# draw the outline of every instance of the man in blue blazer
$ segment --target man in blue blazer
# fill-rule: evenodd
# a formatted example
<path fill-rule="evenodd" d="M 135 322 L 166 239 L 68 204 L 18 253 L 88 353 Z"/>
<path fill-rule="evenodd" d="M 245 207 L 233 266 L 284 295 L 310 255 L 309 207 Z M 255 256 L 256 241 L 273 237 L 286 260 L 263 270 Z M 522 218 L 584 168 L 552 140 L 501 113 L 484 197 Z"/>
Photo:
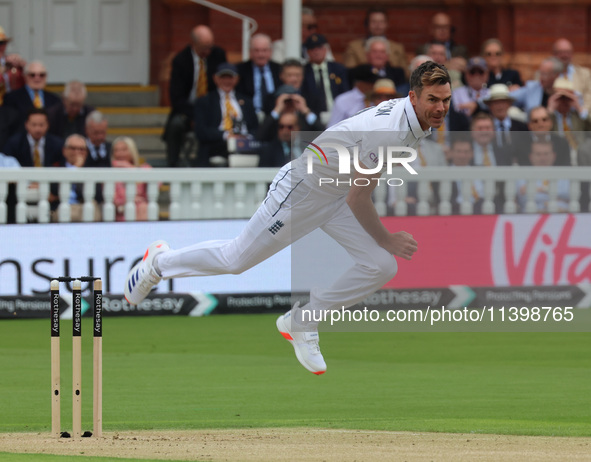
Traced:
<path fill-rule="evenodd" d="M 214 78 L 216 88 L 205 96 L 197 100 L 194 113 L 194 121 L 195 131 L 199 144 L 196 167 L 206 167 L 217 166 L 211 161 L 215 156 L 223 160 L 227 159 L 228 153 L 227 143 L 229 138 L 244 139 L 253 139 L 258 126 L 258 119 L 252 101 L 249 97 L 234 90 L 239 79 L 236 67 L 228 62 L 219 66 Z"/>

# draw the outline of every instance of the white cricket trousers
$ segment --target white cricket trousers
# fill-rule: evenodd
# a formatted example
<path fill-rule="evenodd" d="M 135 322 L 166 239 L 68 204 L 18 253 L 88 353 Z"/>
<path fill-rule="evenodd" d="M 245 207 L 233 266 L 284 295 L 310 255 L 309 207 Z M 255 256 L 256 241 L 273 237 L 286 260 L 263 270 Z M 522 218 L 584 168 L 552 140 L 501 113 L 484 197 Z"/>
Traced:
<path fill-rule="evenodd" d="M 312 188 L 300 178 L 290 163 L 278 172 L 271 185 L 266 198 L 239 235 L 234 239 L 208 241 L 163 253 L 158 258 L 158 266 L 164 279 L 171 278 L 228 274 L 240 274 L 268 258 L 317 228 L 321 229 L 334 239 L 347 251 L 354 261 L 354 265 L 350 268 L 329 288 L 312 290 L 310 297 L 310 306 L 306 305 L 306 309 L 327 310 L 346 308 L 359 302 L 380 288 L 397 274 L 397 263 L 394 256 L 381 247 L 376 242 L 361 226 L 346 203 L 345 196 L 326 193 L 318 187 Z"/>

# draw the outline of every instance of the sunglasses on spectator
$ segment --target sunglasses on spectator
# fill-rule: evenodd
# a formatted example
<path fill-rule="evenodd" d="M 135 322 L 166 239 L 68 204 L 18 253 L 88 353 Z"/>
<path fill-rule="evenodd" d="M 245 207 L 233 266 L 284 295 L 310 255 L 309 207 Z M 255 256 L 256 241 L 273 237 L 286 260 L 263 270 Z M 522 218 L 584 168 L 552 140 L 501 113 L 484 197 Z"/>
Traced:
<path fill-rule="evenodd" d="M 549 118 L 547 117 L 542 117 L 544 118 L 536 119 L 532 119 L 531 122 L 534 123 L 545 122 L 549 120 Z"/>
<path fill-rule="evenodd" d="M 82 152 L 87 150 L 86 146 L 82 147 L 78 146 L 71 146 L 67 145 L 66 148 L 69 149 L 73 150 L 80 151 Z"/>
<path fill-rule="evenodd" d="M 295 126 L 296 125 L 291 125 L 279 124 L 278 127 L 280 129 L 286 129 L 293 130 Z"/>
<path fill-rule="evenodd" d="M 501 56 L 502 54 L 502 52 L 498 51 L 496 52 L 486 52 L 485 55 L 490 57 L 491 56 Z"/>
<path fill-rule="evenodd" d="M 316 24 L 309 24 L 306 26 L 308 30 L 312 30 L 317 29 L 318 25 Z"/>
<path fill-rule="evenodd" d="M 477 74 L 481 75 L 485 74 L 485 71 L 481 69 L 477 68 L 473 69 L 472 68 L 469 72 L 470 75 L 474 75 Z"/>
<path fill-rule="evenodd" d="M 39 77 L 43 78 L 46 77 L 47 73 L 45 72 L 33 73 L 35 72 L 31 72 L 27 74 L 30 77 Z"/>

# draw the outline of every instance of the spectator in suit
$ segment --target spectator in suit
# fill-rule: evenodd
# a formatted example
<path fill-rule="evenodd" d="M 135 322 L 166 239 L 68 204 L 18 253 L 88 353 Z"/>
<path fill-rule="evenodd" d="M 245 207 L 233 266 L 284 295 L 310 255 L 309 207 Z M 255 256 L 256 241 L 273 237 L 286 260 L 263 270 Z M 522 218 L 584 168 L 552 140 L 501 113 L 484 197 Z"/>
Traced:
<path fill-rule="evenodd" d="M 571 42 L 563 37 L 554 42 L 553 49 L 553 56 L 560 60 L 564 67 L 562 77 L 566 78 L 573 84 L 574 90 L 580 94 L 582 98 L 582 106 L 587 111 L 591 110 L 591 70 L 585 67 L 573 64 L 572 60 L 573 56 L 573 46 Z"/>
<path fill-rule="evenodd" d="M 477 112 L 481 110 L 487 110 L 481 101 L 488 97 L 489 91 L 486 86 L 486 82 L 488 78 L 488 70 L 486 62 L 482 57 L 473 57 L 468 61 L 464 76 L 467 85 L 453 89 L 452 96 L 452 100 L 455 110 L 464 114 L 468 117 L 472 116 Z"/>
<path fill-rule="evenodd" d="M 509 116 L 509 111 L 514 101 L 514 99 L 507 86 L 503 84 L 495 84 L 490 89 L 489 97 L 483 101 L 488 107 L 494 121 L 496 136 L 496 143 L 503 152 L 503 155 L 508 159 L 511 165 L 518 160 L 519 154 L 519 144 L 516 136 L 512 136 L 512 132 L 528 131 L 527 125 Z"/>
<path fill-rule="evenodd" d="M 462 76 L 467 64 L 465 59 L 462 57 L 455 57 L 451 59 L 447 59 L 447 52 L 444 42 L 434 41 L 424 46 L 426 55 L 430 57 L 431 60 L 441 65 L 445 65 L 449 72 L 452 83 L 452 90 L 460 87 L 463 85 Z"/>
<path fill-rule="evenodd" d="M 486 61 L 489 73 L 487 85 L 489 87 L 497 83 L 502 83 L 508 86 L 511 91 L 515 90 L 523 85 L 519 72 L 516 70 L 504 67 L 503 60 L 504 49 L 501 41 L 496 38 L 492 38 L 485 41 L 482 46 L 481 53 Z"/>
<path fill-rule="evenodd" d="M 319 118 L 307 105 L 306 99 L 297 92 L 296 88 L 286 84 L 279 86 L 276 92 L 275 105 L 272 111 L 264 119 L 257 132 L 257 139 L 263 142 L 267 142 L 273 139 L 278 132 L 278 123 L 281 114 L 288 113 L 294 113 L 298 121 L 298 125 L 302 131 L 322 131 L 324 127 Z"/>
<path fill-rule="evenodd" d="M 86 135 L 86 118 L 93 108 L 85 104 L 87 93 L 86 86 L 82 82 L 75 80 L 66 83 L 64 88 L 62 101 L 48 109 L 50 127 L 49 132 L 64 139 L 73 134 Z"/>
<path fill-rule="evenodd" d="M 368 9 L 365 17 L 366 37 L 353 40 L 347 46 L 343 59 L 344 63 L 347 68 L 353 68 L 361 64 L 367 64 L 366 42 L 369 38 L 376 37 L 383 37 L 387 39 L 386 35 L 388 27 L 388 20 L 386 11 L 383 8 L 373 7 Z M 408 69 L 408 63 L 404 46 L 400 43 L 388 39 L 389 46 L 388 55 L 388 60 L 391 66 Z"/>
<path fill-rule="evenodd" d="M 326 49 L 327 40 L 323 35 L 317 34 L 312 34 L 307 40 L 304 45 L 308 51 L 310 60 L 304 67 L 304 80 L 302 86 L 302 93 L 307 100 L 318 100 L 320 112 L 330 112 L 333 106 L 335 97 L 349 90 L 349 84 L 347 70 L 344 66 L 338 63 L 326 61 L 327 47 Z"/>
<path fill-rule="evenodd" d="M 0 105 L 2 104 L 4 95 L 8 92 L 19 88 L 24 85 L 24 80 L 22 75 L 22 71 L 26 63 L 18 54 L 12 53 L 7 55 L 6 50 L 7 46 L 13 39 L 7 36 L 4 29 L 0 26 Z"/>
<path fill-rule="evenodd" d="M 64 165 L 65 161 L 62 154 L 63 140 L 56 136 L 48 133 L 49 125 L 47 111 L 42 108 L 31 108 L 27 116 L 25 123 L 25 130 L 13 135 L 7 142 L 4 148 L 4 153 L 16 158 L 19 163 L 22 167 L 59 167 Z"/>
<path fill-rule="evenodd" d="M 531 144 L 533 141 L 546 142 L 551 142 L 556 155 L 555 166 L 567 166 L 571 165 L 570 147 L 566 139 L 553 130 L 553 120 L 548 108 L 541 106 L 532 109 L 528 115 L 528 127 L 531 133 L 524 148 L 520 150 L 519 165 L 530 165 L 529 154 L 531 150 Z"/>
<path fill-rule="evenodd" d="M 302 45 L 311 34 L 318 33 L 318 21 L 312 9 L 307 7 L 302 7 L 301 12 L 302 17 L 301 30 L 301 42 L 302 46 L 300 58 L 301 62 L 305 64 L 309 59 L 307 51 Z M 297 56 L 286 56 L 285 47 L 285 42 L 282 38 L 272 42 L 272 54 L 271 58 L 273 62 L 282 63 L 288 59 L 293 59 Z M 334 61 L 334 57 L 329 45 L 327 45 L 327 55 L 326 59 L 329 61 Z"/>
<path fill-rule="evenodd" d="M 369 98 L 373 89 L 373 87 L 378 78 L 367 65 L 359 65 L 351 71 L 351 78 L 353 79 L 354 85 L 352 89 L 340 95 L 336 98 L 332 112 L 327 126 L 330 127 L 352 116 L 361 110 L 367 107 Z"/>
<path fill-rule="evenodd" d="M 480 112 L 471 119 L 471 133 L 473 141 L 473 165 L 478 166 L 504 166 L 511 165 L 510 160 L 505 156 L 505 152 L 499 148 L 496 142 L 496 138 L 493 117 L 489 114 L 484 112 Z"/>
<path fill-rule="evenodd" d="M 229 138 L 254 138 L 258 125 L 258 119 L 251 99 L 246 95 L 239 93 L 236 89 L 239 78 L 236 66 L 228 63 L 222 63 L 218 68 L 214 78 L 216 90 L 197 100 L 194 113 L 194 124 L 197 138 L 200 144 L 196 167 L 210 167 L 218 165 L 227 165 L 228 150 L 227 143 Z"/>
<path fill-rule="evenodd" d="M 588 117 L 587 111 L 581 107 L 579 95 L 575 91 L 573 83 L 569 80 L 563 77 L 559 77 L 555 81 L 553 85 L 554 92 L 548 102 L 548 110 L 551 115 L 553 122 L 552 130 L 559 133 L 566 139 L 570 147 L 573 161 L 576 160 L 576 154 L 578 146 L 587 138 L 587 133 L 591 128 L 591 123 Z M 582 112 L 585 116 L 581 116 Z"/>
<path fill-rule="evenodd" d="M 210 28 L 204 25 L 197 25 L 191 32 L 191 42 L 175 56 L 172 62 L 169 90 L 171 110 L 166 123 L 163 138 L 167 146 L 167 162 L 169 167 L 176 167 L 178 162 L 185 135 L 190 130 L 193 119 L 194 106 L 196 99 L 215 89 L 213 78 L 215 71 L 220 64 L 226 62 L 226 52 L 221 48 L 214 45 L 214 36 Z"/>
<path fill-rule="evenodd" d="M 58 95 L 45 90 L 47 79 L 47 71 L 45 65 L 40 61 L 32 61 L 26 65 L 24 70 L 25 74 L 25 86 L 7 93 L 4 98 L 4 105 L 13 108 L 17 114 L 17 130 L 21 129 L 26 119 L 29 112 L 32 108 L 43 108 L 47 109 L 59 103 L 60 99 Z"/>
<path fill-rule="evenodd" d="M 534 141 L 531 145 L 531 149 L 529 154 L 530 164 L 536 166 L 550 167 L 554 165 L 556 159 L 556 155 L 553 149 L 552 143 L 544 141 Z M 534 199 L 537 213 L 548 213 L 550 180 L 537 180 L 535 186 L 535 192 Z M 559 212 L 567 212 L 570 199 L 570 184 L 568 180 L 557 180 L 557 199 Z M 526 211 L 527 199 L 527 183 L 524 179 L 517 182 L 518 193 L 517 198 L 521 213 Z"/>
<path fill-rule="evenodd" d="M 129 137 L 118 137 L 113 141 L 111 153 L 110 152 L 111 163 L 113 168 L 152 168 L 149 164 L 140 162 L 140 158 L 137 146 L 133 139 Z M 136 195 L 134 200 L 136 211 L 136 221 L 143 221 L 147 220 L 147 210 L 148 206 L 147 187 L 147 183 L 138 183 L 136 187 Z M 115 184 L 115 192 L 113 202 L 116 209 L 116 221 L 125 221 L 126 187 L 125 183 L 120 182 Z"/>
<path fill-rule="evenodd" d="M 281 167 L 301 154 L 301 152 L 292 152 L 292 132 L 298 132 L 300 128 L 296 112 L 285 112 L 280 115 L 277 125 L 277 131 L 273 139 L 264 144 L 261 154 L 259 164 L 260 167 Z"/>
<path fill-rule="evenodd" d="M 461 167 L 467 167 L 473 164 L 473 143 L 468 134 L 455 134 L 451 137 L 449 153 L 450 166 L 454 168 Z M 470 186 L 470 191 L 468 195 L 470 201 L 473 205 L 473 213 L 480 215 L 484 196 L 484 182 L 481 180 L 473 180 Z M 457 180 L 452 183 L 452 194 L 451 198 L 453 214 L 459 214 L 464 200 L 463 194 L 463 181 Z"/>
<path fill-rule="evenodd" d="M 455 43 L 453 36 L 456 28 L 452 25 L 450 16 L 443 12 L 439 12 L 432 17 L 431 24 L 429 29 L 430 37 L 427 43 L 438 42 L 444 44 L 446 57 L 446 61 L 456 57 L 461 57 L 467 60 L 467 50 L 465 46 Z M 424 46 L 418 48 L 416 54 L 427 54 Z"/>
<path fill-rule="evenodd" d="M 111 145 L 107 140 L 108 121 L 100 111 L 96 110 L 88 114 L 85 121 L 87 141 L 87 145 L 89 153 L 86 163 L 86 167 L 110 167 L 111 163 L 110 159 Z"/>
<path fill-rule="evenodd" d="M 539 69 L 539 80 L 531 80 L 526 82 L 525 85 L 511 92 L 511 96 L 514 100 L 514 105 L 527 113 L 536 106 L 547 106 L 549 98 L 553 92 L 553 84 L 563 71 L 564 67 L 561 61 L 553 57 L 542 60 Z"/>
<path fill-rule="evenodd" d="M 269 36 L 264 34 L 256 34 L 251 37 L 250 46 L 250 60 L 238 64 L 237 68 L 239 77 L 240 77 L 236 91 L 252 99 L 255 109 L 257 113 L 262 112 L 266 95 L 273 94 L 280 83 L 279 77 L 281 66 L 277 63 L 271 60 L 271 40 Z"/>
<path fill-rule="evenodd" d="M 376 75 L 380 78 L 390 79 L 395 85 L 399 93 L 403 96 L 407 96 L 409 89 L 409 83 L 406 76 L 404 68 L 391 66 L 388 61 L 388 54 L 389 44 L 388 40 L 383 37 L 371 37 L 366 42 L 366 46 L 367 64 Z"/>

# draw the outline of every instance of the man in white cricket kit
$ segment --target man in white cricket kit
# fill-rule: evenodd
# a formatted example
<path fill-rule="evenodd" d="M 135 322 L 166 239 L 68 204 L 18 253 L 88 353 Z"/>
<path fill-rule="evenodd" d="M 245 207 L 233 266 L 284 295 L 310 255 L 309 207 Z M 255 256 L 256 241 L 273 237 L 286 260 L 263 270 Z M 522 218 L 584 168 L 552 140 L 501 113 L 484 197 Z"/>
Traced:
<path fill-rule="evenodd" d="M 130 304 L 139 304 L 162 279 L 223 274 L 239 274 L 258 264 L 319 227 L 345 248 L 355 263 L 330 288 L 313 290 L 310 295 L 310 303 L 300 308 L 297 302 L 291 310 L 277 319 L 277 329 L 293 346 L 298 360 L 308 370 L 318 375 L 326 372 L 326 364 L 319 348 L 318 322 L 302 322 L 302 310 L 329 310 L 352 306 L 380 288 L 397 274 L 396 256 L 409 260 L 417 249 L 417 242 L 405 231 L 390 233 L 381 222 L 370 197 L 388 163 L 381 163 L 377 155 L 379 148 L 389 146 L 416 148 L 421 140 L 442 124 L 451 102 L 450 76 L 444 66 L 429 61 L 419 66 L 411 75 L 409 96 L 402 99 L 390 100 L 363 111 L 329 128 L 313 141 L 312 146 L 322 146 L 327 159 L 309 158 L 308 152 L 283 167 L 274 178 L 266 198 L 240 234 L 235 239 L 208 241 L 172 251 L 165 241 L 156 241 L 149 246 L 142 261 L 130 271 L 125 284 L 125 296 Z M 351 150 L 358 148 L 358 160 L 351 156 L 348 174 L 340 166 L 338 150 L 341 145 Z"/>

